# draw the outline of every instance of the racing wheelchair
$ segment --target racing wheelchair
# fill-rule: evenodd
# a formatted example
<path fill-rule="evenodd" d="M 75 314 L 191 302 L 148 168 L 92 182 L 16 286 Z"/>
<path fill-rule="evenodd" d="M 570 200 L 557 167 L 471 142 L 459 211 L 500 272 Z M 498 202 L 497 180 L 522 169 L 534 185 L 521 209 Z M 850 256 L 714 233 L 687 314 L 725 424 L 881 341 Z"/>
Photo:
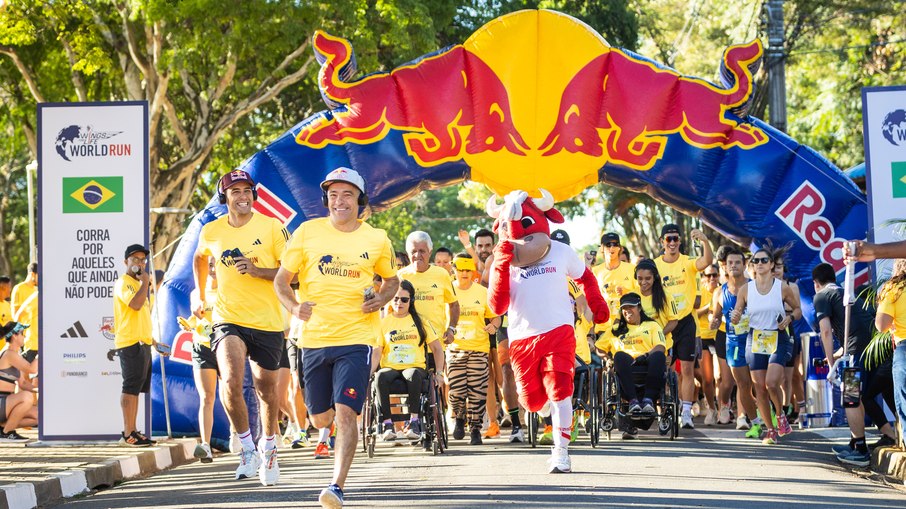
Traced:
<path fill-rule="evenodd" d="M 672 441 L 678 436 L 679 428 L 680 406 L 678 392 L 678 380 L 676 372 L 668 365 L 665 370 L 664 381 L 658 397 L 655 402 L 656 408 L 655 415 L 638 412 L 629 413 L 629 403 L 621 398 L 620 383 L 613 365 L 612 359 L 608 359 L 603 374 L 603 382 L 600 387 L 599 401 L 603 403 L 600 412 L 600 430 L 606 433 L 609 441 L 614 429 L 621 429 L 621 423 L 647 431 L 656 420 L 658 427 L 658 431 L 661 436 L 668 436 Z M 644 393 L 647 366 L 633 366 L 632 376 L 637 392 Z"/>

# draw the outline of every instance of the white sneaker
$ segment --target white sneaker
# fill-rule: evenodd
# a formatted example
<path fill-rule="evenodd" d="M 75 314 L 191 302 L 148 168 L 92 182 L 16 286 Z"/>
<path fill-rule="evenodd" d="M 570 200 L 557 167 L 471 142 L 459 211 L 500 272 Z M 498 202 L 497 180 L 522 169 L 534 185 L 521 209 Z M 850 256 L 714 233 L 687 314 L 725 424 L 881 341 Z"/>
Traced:
<path fill-rule="evenodd" d="M 709 409 L 703 423 L 707 426 L 714 426 L 717 422 L 717 411 L 713 409 Z"/>
<path fill-rule="evenodd" d="M 517 429 L 513 430 L 509 438 L 509 443 L 525 443 L 525 437 L 524 432 L 522 428 Z"/>
<path fill-rule="evenodd" d="M 196 445 L 193 455 L 194 457 L 199 459 L 201 463 L 211 463 L 213 460 L 211 449 L 209 444 L 205 443 L 200 443 Z"/>
<path fill-rule="evenodd" d="M 553 447 L 551 450 L 551 457 L 548 461 L 549 465 L 549 473 L 569 473 L 571 470 L 571 461 L 568 453 L 568 449 L 564 448 Z"/>
<path fill-rule="evenodd" d="M 277 449 L 272 449 L 261 453 L 261 464 L 258 470 L 260 483 L 264 486 L 272 486 L 277 484 L 280 472 L 277 459 Z"/>
<path fill-rule="evenodd" d="M 701 404 L 700 406 L 699 402 L 694 402 L 691 407 L 691 413 L 692 417 L 696 417 L 700 415 L 701 415 L 702 409 Z"/>
<path fill-rule="evenodd" d="M 240 462 L 239 466 L 236 471 L 235 478 L 237 480 L 254 477 L 261 463 L 261 458 L 256 450 L 247 450 L 243 449 L 239 454 Z"/>
<path fill-rule="evenodd" d="M 551 404 L 549 400 L 548 400 L 541 409 L 536 413 L 543 418 L 548 418 L 551 414 Z"/>
<path fill-rule="evenodd" d="M 683 412 L 681 419 L 681 425 L 683 429 L 694 429 L 694 425 L 692 416 L 691 412 Z"/>
<path fill-rule="evenodd" d="M 752 427 L 751 426 L 744 415 L 740 415 L 737 419 L 736 424 L 736 430 L 748 430 Z"/>
<path fill-rule="evenodd" d="M 718 415 L 718 424 L 725 425 L 730 423 L 731 421 L 730 409 L 726 405 L 719 410 Z"/>
<path fill-rule="evenodd" d="M 231 432 L 230 440 L 229 445 L 229 449 L 230 453 L 237 454 L 241 453 L 242 449 L 241 441 L 237 432 Z"/>

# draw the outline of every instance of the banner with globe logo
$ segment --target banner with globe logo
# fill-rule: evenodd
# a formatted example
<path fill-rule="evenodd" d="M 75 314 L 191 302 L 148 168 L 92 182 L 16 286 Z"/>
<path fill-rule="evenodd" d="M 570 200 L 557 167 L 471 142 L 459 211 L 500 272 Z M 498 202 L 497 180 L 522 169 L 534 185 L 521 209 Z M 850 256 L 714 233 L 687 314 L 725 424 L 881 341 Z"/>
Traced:
<path fill-rule="evenodd" d="M 38 204 L 39 324 L 39 366 L 42 388 L 39 435 L 42 440 L 118 440 L 121 429 L 120 394 L 123 379 L 119 359 L 107 359 L 115 338 L 113 289 L 124 268 L 124 250 L 129 244 L 149 244 L 148 149 L 148 106 L 146 101 L 99 103 L 46 103 L 38 105 Z M 150 434 L 150 397 L 140 399 L 139 427 Z"/>
<path fill-rule="evenodd" d="M 863 89 L 864 142 L 866 161 L 866 176 L 869 216 L 869 239 L 875 242 L 888 242 L 906 239 L 906 230 L 902 224 L 906 219 L 906 86 L 890 87 L 869 87 Z M 888 278 L 892 267 L 892 261 L 877 262 L 874 272 L 878 281 Z"/>

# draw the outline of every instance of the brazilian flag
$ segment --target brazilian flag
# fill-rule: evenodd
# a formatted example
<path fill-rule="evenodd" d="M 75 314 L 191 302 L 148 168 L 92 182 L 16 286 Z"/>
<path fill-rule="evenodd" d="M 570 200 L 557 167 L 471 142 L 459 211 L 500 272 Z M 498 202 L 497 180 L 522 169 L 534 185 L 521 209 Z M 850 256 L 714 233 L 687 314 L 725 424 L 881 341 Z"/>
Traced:
<path fill-rule="evenodd" d="M 63 213 L 123 212 L 123 177 L 63 177 Z"/>
<path fill-rule="evenodd" d="M 894 198 L 906 198 L 906 162 L 892 162 L 892 193 Z"/>

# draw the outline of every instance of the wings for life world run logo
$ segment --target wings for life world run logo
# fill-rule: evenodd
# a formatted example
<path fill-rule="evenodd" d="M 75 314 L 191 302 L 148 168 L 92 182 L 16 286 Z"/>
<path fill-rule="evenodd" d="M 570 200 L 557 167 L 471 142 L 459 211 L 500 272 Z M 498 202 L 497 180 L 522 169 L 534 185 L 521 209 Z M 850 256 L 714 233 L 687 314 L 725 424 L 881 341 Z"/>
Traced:
<path fill-rule="evenodd" d="M 355 267 L 356 264 L 349 262 L 344 262 L 331 255 L 323 255 L 320 259 L 317 265 L 319 272 L 325 276 L 334 276 L 354 279 L 358 279 L 361 275 L 361 271 Z"/>
<path fill-rule="evenodd" d="M 553 261 L 547 261 L 542 263 L 529 266 L 520 270 L 519 275 L 522 279 L 527 279 L 536 276 L 557 272 L 557 267 L 553 265 Z"/>
<path fill-rule="evenodd" d="M 123 177 L 63 177 L 62 184 L 63 213 L 86 213 L 123 212 Z"/>
<path fill-rule="evenodd" d="M 902 148 L 906 147 L 906 109 L 899 109 L 890 112 L 885 116 L 882 127 L 882 134 L 887 141 L 896 147 Z M 906 161 L 895 161 L 891 163 L 891 187 L 893 198 L 906 198 Z"/>
<path fill-rule="evenodd" d="M 91 157 L 121 157 L 130 156 L 132 152 L 132 146 L 128 143 L 101 143 L 124 132 L 125 131 L 99 131 L 90 126 L 71 125 L 60 130 L 55 141 L 55 149 L 62 159 L 71 162 L 74 158 Z"/>

